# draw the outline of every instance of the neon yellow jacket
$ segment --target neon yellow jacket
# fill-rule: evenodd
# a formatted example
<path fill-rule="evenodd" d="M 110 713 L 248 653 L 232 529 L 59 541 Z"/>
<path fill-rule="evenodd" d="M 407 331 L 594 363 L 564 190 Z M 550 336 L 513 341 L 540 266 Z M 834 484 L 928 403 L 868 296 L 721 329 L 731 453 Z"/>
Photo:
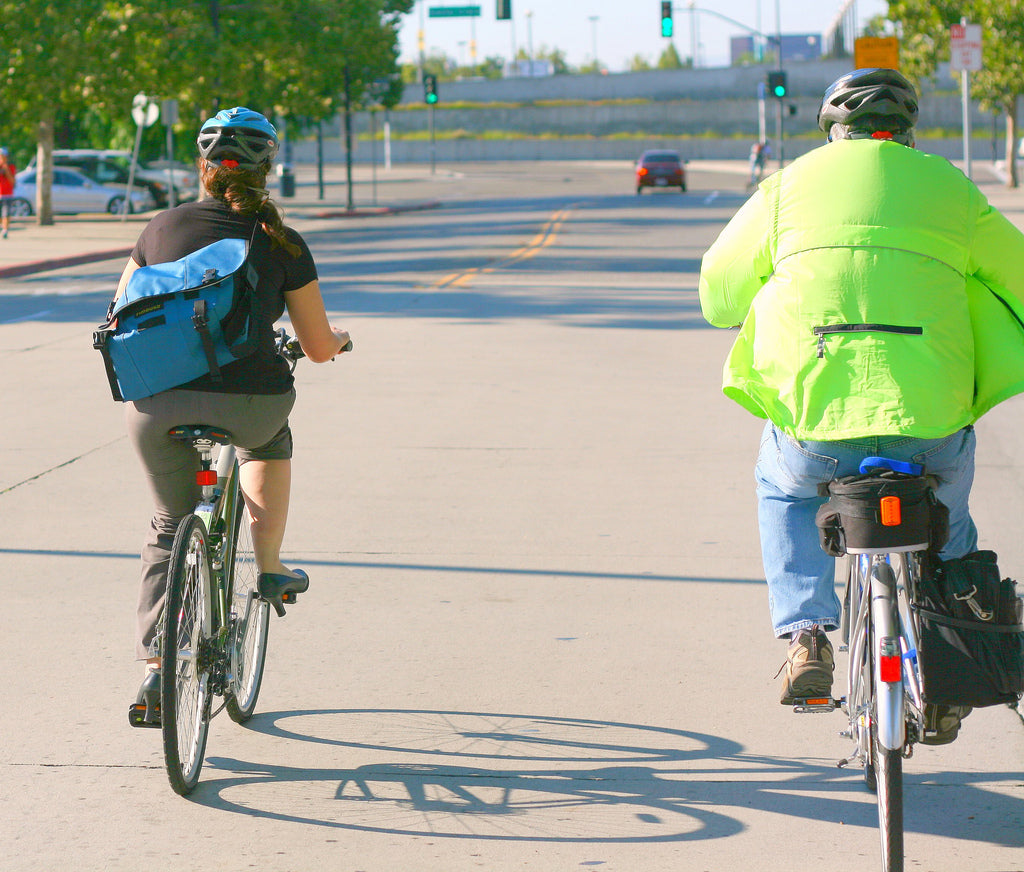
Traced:
<path fill-rule="evenodd" d="M 767 418 L 798 440 L 826 441 L 895 434 L 937 439 L 972 423 L 995 404 L 1024 390 L 1024 235 L 988 203 L 976 186 L 945 159 L 887 141 L 842 140 L 816 149 L 767 179 L 728 224 L 703 258 L 698 291 L 704 316 L 713 326 L 742 326 L 725 365 L 724 392 L 757 416 Z"/>

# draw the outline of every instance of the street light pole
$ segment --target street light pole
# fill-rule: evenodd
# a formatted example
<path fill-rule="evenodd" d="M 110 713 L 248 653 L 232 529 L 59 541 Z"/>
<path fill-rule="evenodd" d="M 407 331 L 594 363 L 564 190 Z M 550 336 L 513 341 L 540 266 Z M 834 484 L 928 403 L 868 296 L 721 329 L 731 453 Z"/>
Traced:
<path fill-rule="evenodd" d="M 597 23 L 599 20 L 599 16 L 593 15 L 588 17 L 592 27 L 592 59 L 596 70 L 598 64 L 597 55 Z"/>

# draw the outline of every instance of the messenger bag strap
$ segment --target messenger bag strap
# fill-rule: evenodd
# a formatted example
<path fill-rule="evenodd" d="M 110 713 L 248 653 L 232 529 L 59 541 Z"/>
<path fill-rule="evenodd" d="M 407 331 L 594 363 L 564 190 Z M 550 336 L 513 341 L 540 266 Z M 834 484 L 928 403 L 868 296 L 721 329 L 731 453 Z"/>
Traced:
<path fill-rule="evenodd" d="M 195 299 L 194 304 L 194 313 L 192 319 L 193 324 L 199 335 L 209 368 L 209 374 L 214 383 L 221 383 L 223 378 L 217 358 L 213 339 L 209 329 L 206 301 L 202 299 Z"/>

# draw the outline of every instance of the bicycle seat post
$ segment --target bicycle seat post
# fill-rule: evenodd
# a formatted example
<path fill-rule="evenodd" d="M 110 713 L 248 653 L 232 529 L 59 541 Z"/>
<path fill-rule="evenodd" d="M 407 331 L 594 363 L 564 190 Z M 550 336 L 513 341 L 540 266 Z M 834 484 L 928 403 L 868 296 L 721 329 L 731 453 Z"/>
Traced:
<path fill-rule="evenodd" d="M 231 436 L 227 431 L 217 428 L 204 425 L 181 425 L 171 429 L 168 434 L 171 438 L 189 442 L 198 453 L 201 467 L 196 474 L 196 483 L 201 487 L 203 499 L 207 501 L 213 500 L 218 482 L 217 471 L 212 468 L 213 456 L 213 446 L 217 444 L 230 444 Z"/>

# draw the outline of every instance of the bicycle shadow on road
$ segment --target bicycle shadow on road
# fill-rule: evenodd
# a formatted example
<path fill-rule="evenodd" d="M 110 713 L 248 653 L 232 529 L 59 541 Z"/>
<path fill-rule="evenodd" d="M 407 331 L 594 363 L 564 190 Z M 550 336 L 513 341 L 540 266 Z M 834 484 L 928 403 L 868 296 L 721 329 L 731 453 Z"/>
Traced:
<path fill-rule="evenodd" d="M 347 709 L 264 713 L 249 724 L 267 736 L 315 745 L 315 766 L 278 765 L 209 757 L 210 776 L 191 797 L 196 802 L 226 811 L 308 825 L 399 835 L 523 842 L 634 843 L 681 842 L 727 838 L 748 829 L 751 812 L 875 830 L 877 811 L 859 770 L 838 770 L 832 761 L 788 759 L 747 753 L 741 743 L 727 738 L 668 728 L 592 720 L 476 712 Z M 907 832 L 1017 846 L 1020 834 L 998 823 L 1022 819 L 1024 801 L 985 790 L 983 784 L 1013 781 L 1008 773 L 967 773 L 936 781 L 935 774 L 905 777 L 910 808 L 922 807 L 908 816 Z M 956 816 L 948 812 L 949 786 L 959 787 Z M 369 758 L 374 762 L 347 767 L 345 760 Z"/>

